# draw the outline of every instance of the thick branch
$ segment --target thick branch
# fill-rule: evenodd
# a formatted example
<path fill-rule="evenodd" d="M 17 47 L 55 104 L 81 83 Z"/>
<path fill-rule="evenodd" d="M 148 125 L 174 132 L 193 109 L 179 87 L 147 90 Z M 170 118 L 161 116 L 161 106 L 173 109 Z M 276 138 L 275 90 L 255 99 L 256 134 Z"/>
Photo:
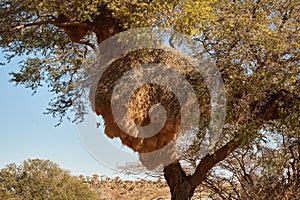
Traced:
<path fill-rule="evenodd" d="M 219 162 L 223 160 L 231 153 L 242 144 L 242 136 L 240 135 L 234 138 L 229 142 L 213 154 L 209 154 L 204 157 L 200 162 L 196 168 L 195 172 L 189 179 L 193 187 L 197 187 L 205 178 L 209 170 L 213 167 Z"/>

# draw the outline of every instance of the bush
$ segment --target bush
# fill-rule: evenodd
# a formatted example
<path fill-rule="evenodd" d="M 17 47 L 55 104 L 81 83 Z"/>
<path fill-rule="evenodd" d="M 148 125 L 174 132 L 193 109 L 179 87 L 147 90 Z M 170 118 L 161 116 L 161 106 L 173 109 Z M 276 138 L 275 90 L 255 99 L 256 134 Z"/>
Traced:
<path fill-rule="evenodd" d="M 59 200 L 80 200 L 84 199 L 87 200 L 93 200 L 97 199 L 96 193 L 87 185 L 83 183 L 77 178 L 70 175 L 69 171 L 62 169 L 56 164 L 48 160 L 30 159 L 25 161 L 19 166 L 13 163 L 8 165 L 0 171 L 0 199 L 15 200 L 27 199 L 36 200 L 48 200 L 52 199 Z"/>

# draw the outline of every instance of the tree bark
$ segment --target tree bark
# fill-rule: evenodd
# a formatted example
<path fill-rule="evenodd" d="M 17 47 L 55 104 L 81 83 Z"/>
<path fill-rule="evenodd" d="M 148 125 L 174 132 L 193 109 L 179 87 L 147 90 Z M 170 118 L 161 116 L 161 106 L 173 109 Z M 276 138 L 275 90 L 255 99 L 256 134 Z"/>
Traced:
<path fill-rule="evenodd" d="M 243 140 L 241 134 L 230 141 L 217 151 L 213 154 L 209 154 L 202 158 L 195 171 L 193 175 L 187 176 L 185 172 L 182 168 L 178 160 L 169 165 L 164 168 L 164 176 L 170 189 L 171 194 L 172 198 L 171 200 L 190 200 L 194 194 L 195 189 L 203 182 L 206 176 L 210 169 L 214 167 L 217 163 L 223 160 L 232 152 L 241 145 Z"/>
<path fill-rule="evenodd" d="M 164 168 L 164 176 L 170 189 L 171 195 L 172 196 L 171 200 L 190 200 L 191 198 L 194 194 L 195 188 L 193 188 L 189 181 L 188 177 L 182 168 L 178 160 L 173 163 L 169 165 Z"/>

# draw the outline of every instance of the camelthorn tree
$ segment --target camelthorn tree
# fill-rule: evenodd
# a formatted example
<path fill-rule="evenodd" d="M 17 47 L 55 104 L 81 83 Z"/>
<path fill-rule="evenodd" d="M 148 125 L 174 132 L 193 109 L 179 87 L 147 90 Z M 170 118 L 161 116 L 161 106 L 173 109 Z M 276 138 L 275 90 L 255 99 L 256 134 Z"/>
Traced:
<path fill-rule="evenodd" d="M 79 93 L 87 91 L 74 89 L 79 80 L 85 77 L 89 67 L 83 67 L 82 62 L 88 58 L 93 57 L 93 50 L 103 41 L 113 35 L 132 28 L 150 26 L 159 26 L 178 31 L 189 35 L 196 41 L 202 44 L 216 64 L 222 76 L 225 86 L 227 96 L 226 119 L 222 134 L 223 140 L 218 149 L 202 158 L 197 157 L 197 139 L 190 151 L 192 173 L 188 174 L 183 170 L 179 160 L 169 165 L 164 167 L 164 174 L 172 194 L 172 199 L 190 199 L 198 185 L 202 183 L 211 168 L 224 159 L 237 148 L 242 146 L 249 147 L 257 139 L 262 138 L 265 129 L 282 130 L 290 134 L 299 135 L 299 104 L 300 96 L 299 85 L 300 21 L 299 16 L 300 6 L 297 0 L 278 1 L 264 0 L 249 0 L 241 1 L 227 0 L 223 1 L 209 0 L 157 0 L 113 1 L 103 0 L 72 0 L 68 1 L 56 0 L 33 1 L 23 0 L 2 0 L 0 4 L 0 45 L 8 61 L 17 56 L 27 55 L 28 59 L 22 62 L 18 71 L 11 73 L 12 77 L 11 81 L 18 85 L 22 85 L 35 91 L 43 85 L 49 88 L 54 97 L 49 103 L 48 112 L 61 121 L 70 111 L 76 111 L 75 120 L 80 119 L 86 111 L 82 101 L 78 100 Z"/>

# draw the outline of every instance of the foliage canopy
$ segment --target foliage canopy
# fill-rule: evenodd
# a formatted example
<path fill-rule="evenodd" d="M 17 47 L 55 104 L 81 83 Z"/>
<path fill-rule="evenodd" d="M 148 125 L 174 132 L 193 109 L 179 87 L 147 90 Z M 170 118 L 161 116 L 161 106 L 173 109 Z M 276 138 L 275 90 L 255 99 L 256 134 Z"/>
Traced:
<path fill-rule="evenodd" d="M 224 159 L 239 146 L 250 147 L 258 140 L 263 139 L 268 131 L 275 132 L 281 132 L 299 141 L 300 122 L 300 67 L 299 63 L 300 57 L 300 5 L 298 0 L 275 1 L 271 0 L 220 1 L 212 0 L 177 0 L 173 1 L 165 0 L 156 1 L 150 0 L 139 1 L 97 0 L 82 1 L 78 0 L 63 1 L 59 0 L 32 1 L 26 0 L 5 0 L 0 2 L 0 45 L 9 61 L 16 56 L 28 56 L 27 60 L 20 63 L 20 72 L 12 72 L 12 82 L 23 85 L 36 91 L 41 85 L 46 85 L 54 97 L 49 104 L 48 112 L 61 120 L 70 111 L 78 111 L 75 115 L 76 121 L 87 111 L 78 97 L 88 92 L 83 90 L 75 90 L 88 73 L 90 64 L 85 62 L 94 58 L 93 52 L 102 41 L 119 32 L 136 27 L 153 26 L 160 26 L 178 31 L 192 36 L 194 40 L 202 44 L 216 64 L 221 74 L 226 87 L 227 101 L 227 112 L 226 121 L 223 131 L 224 137 L 219 149 L 212 155 L 208 155 L 202 159 L 198 157 L 200 137 L 188 151 L 188 164 L 193 170 L 193 175 L 189 176 L 181 169 L 179 162 L 173 164 L 165 168 L 165 175 L 173 193 L 176 184 L 184 182 L 186 190 L 190 190 L 188 195 L 191 196 L 195 187 L 203 181 L 208 171 L 220 161 Z M 171 180 L 174 173 L 180 175 Z"/>

